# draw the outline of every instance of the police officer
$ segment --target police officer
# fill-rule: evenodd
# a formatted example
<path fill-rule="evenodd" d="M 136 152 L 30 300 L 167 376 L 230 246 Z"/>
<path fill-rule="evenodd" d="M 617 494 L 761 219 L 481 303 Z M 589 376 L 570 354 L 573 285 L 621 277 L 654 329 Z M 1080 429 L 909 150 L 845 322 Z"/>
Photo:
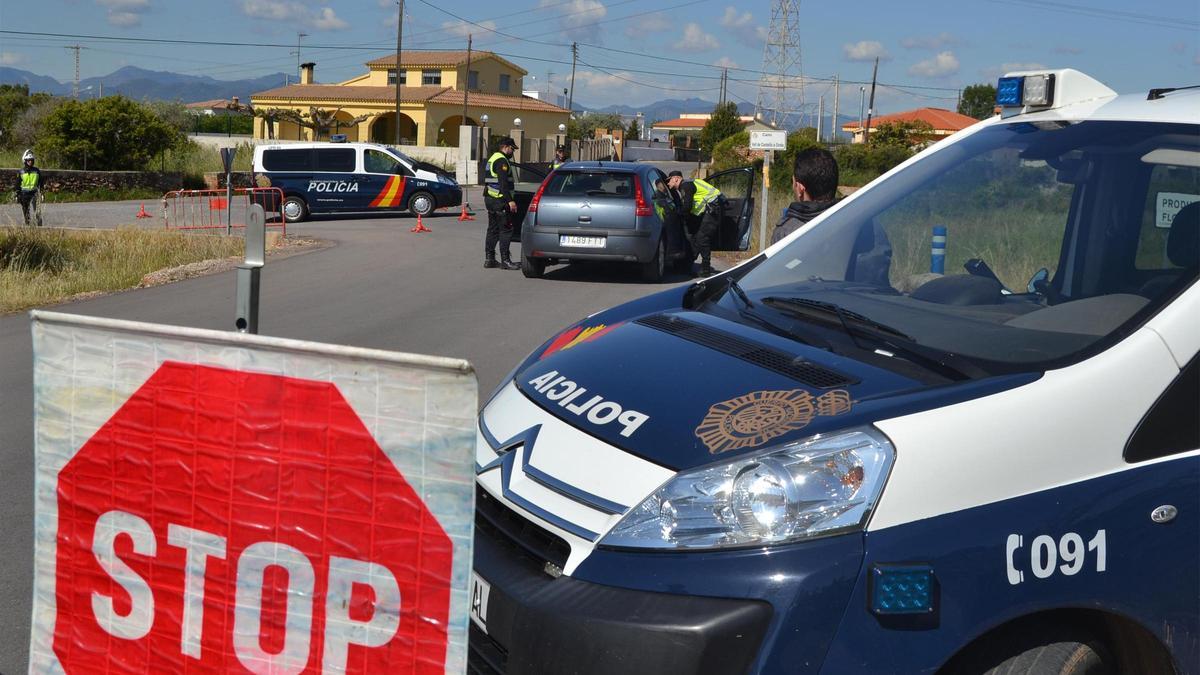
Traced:
<path fill-rule="evenodd" d="M 556 170 L 568 161 L 565 146 L 560 144 L 556 147 L 554 160 L 551 162 L 550 167 L 551 171 Z"/>
<path fill-rule="evenodd" d="M 693 233 L 691 239 L 701 259 L 700 276 L 707 277 L 716 273 L 711 264 L 711 245 L 718 232 L 722 216 L 723 200 L 721 193 L 716 187 L 701 179 L 685 181 L 680 171 L 671 171 L 668 176 L 668 187 L 679 196 L 678 207 L 680 216 L 689 223 L 688 231 Z"/>
<path fill-rule="evenodd" d="M 499 142 L 499 149 L 488 159 L 485 195 L 485 203 L 488 214 L 488 224 L 485 242 L 485 268 L 498 268 L 506 270 L 520 269 L 519 265 L 512 262 L 509 251 L 513 226 L 511 219 L 518 209 L 513 193 L 514 185 L 510 160 L 517 146 L 512 137 L 504 137 Z M 498 241 L 501 261 L 497 264 L 495 250 Z"/>
<path fill-rule="evenodd" d="M 30 211 L 32 206 L 36 214 L 37 204 L 35 200 L 40 199 L 40 171 L 34 164 L 35 158 L 32 150 L 27 149 L 22 155 L 23 165 L 18 174 L 17 198 L 22 208 L 25 226 L 30 224 Z M 36 220 L 38 227 L 42 225 L 40 217 Z"/>

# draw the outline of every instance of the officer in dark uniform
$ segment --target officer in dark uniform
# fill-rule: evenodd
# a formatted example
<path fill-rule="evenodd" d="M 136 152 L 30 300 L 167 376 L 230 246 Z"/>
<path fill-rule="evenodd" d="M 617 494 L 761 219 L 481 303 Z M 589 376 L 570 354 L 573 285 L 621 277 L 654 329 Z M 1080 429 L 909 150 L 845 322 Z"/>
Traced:
<path fill-rule="evenodd" d="M 568 161 L 567 154 L 565 146 L 560 144 L 556 146 L 555 156 L 550 165 L 550 170 L 556 170 Z"/>
<path fill-rule="evenodd" d="M 492 154 L 487 163 L 487 173 L 485 195 L 485 205 L 488 212 L 488 224 L 485 242 L 485 268 L 498 268 L 508 270 L 520 269 L 520 266 L 511 260 L 509 251 L 513 227 L 512 216 L 518 211 L 514 196 L 514 183 L 510 160 L 517 146 L 512 137 L 504 137 L 499 141 L 498 151 Z M 500 262 L 497 263 L 495 250 L 498 242 L 500 251 Z"/>
<path fill-rule="evenodd" d="M 711 246 L 718 233 L 722 217 L 724 199 L 718 188 L 703 180 L 684 181 L 681 171 L 671 171 L 668 177 L 668 187 L 679 197 L 676 201 L 679 215 L 687 225 L 687 231 L 690 235 L 694 248 L 699 254 L 701 259 L 700 276 L 707 277 L 716 273 L 711 264 Z"/>
<path fill-rule="evenodd" d="M 18 174 L 16 196 L 22 208 L 25 225 L 29 225 L 31 211 L 33 211 L 37 225 L 42 226 L 40 211 L 38 209 L 38 202 L 41 198 L 41 181 L 40 170 L 34 165 L 35 159 L 33 152 L 27 149 L 22 156 L 23 165 Z"/>

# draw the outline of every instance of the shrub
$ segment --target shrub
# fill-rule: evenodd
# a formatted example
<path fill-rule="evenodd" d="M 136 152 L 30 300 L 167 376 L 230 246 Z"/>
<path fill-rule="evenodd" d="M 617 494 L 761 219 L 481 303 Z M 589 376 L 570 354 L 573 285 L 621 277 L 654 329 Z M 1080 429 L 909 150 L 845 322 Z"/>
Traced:
<path fill-rule="evenodd" d="M 178 129 L 162 119 L 148 107 L 120 95 L 84 101 L 70 100 L 60 105 L 45 117 L 37 144 L 40 153 L 57 155 L 64 166 L 97 170 L 144 170 L 167 149 L 177 147 L 185 139 Z"/>

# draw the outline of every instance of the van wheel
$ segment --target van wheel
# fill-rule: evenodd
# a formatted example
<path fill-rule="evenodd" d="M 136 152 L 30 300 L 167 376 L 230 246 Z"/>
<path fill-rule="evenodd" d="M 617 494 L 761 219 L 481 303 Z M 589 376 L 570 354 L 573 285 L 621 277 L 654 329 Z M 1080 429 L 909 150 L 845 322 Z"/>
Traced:
<path fill-rule="evenodd" d="M 1004 629 L 951 663 L 944 672 L 956 675 L 1110 675 L 1117 672 L 1115 662 L 1102 642 L 1087 630 L 1039 623 Z"/>
<path fill-rule="evenodd" d="M 655 255 L 650 261 L 640 264 L 640 275 L 642 280 L 648 283 L 657 283 L 661 282 L 665 271 L 666 259 L 665 241 L 660 237 Z"/>
<path fill-rule="evenodd" d="M 309 212 L 305 199 L 293 195 L 286 197 L 281 207 L 281 211 L 286 222 L 291 223 L 301 222 L 307 219 Z"/>
<path fill-rule="evenodd" d="M 430 215 L 436 209 L 436 202 L 433 196 L 427 192 L 417 192 L 410 197 L 408 204 L 408 208 L 412 215 L 425 217 Z"/>
<path fill-rule="evenodd" d="M 530 278 L 541 278 L 544 274 L 547 263 L 545 259 L 536 259 L 524 256 L 522 258 L 521 269 L 525 277 Z"/>

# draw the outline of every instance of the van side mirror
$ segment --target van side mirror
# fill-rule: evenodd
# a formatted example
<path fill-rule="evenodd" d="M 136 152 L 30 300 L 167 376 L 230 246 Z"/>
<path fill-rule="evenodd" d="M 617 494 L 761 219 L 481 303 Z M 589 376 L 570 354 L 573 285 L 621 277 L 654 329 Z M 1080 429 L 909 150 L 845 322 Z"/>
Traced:
<path fill-rule="evenodd" d="M 1047 268 L 1043 267 L 1036 272 L 1031 278 L 1027 286 L 1027 292 L 1032 293 L 1040 292 L 1045 287 L 1049 277 L 1049 273 Z"/>

